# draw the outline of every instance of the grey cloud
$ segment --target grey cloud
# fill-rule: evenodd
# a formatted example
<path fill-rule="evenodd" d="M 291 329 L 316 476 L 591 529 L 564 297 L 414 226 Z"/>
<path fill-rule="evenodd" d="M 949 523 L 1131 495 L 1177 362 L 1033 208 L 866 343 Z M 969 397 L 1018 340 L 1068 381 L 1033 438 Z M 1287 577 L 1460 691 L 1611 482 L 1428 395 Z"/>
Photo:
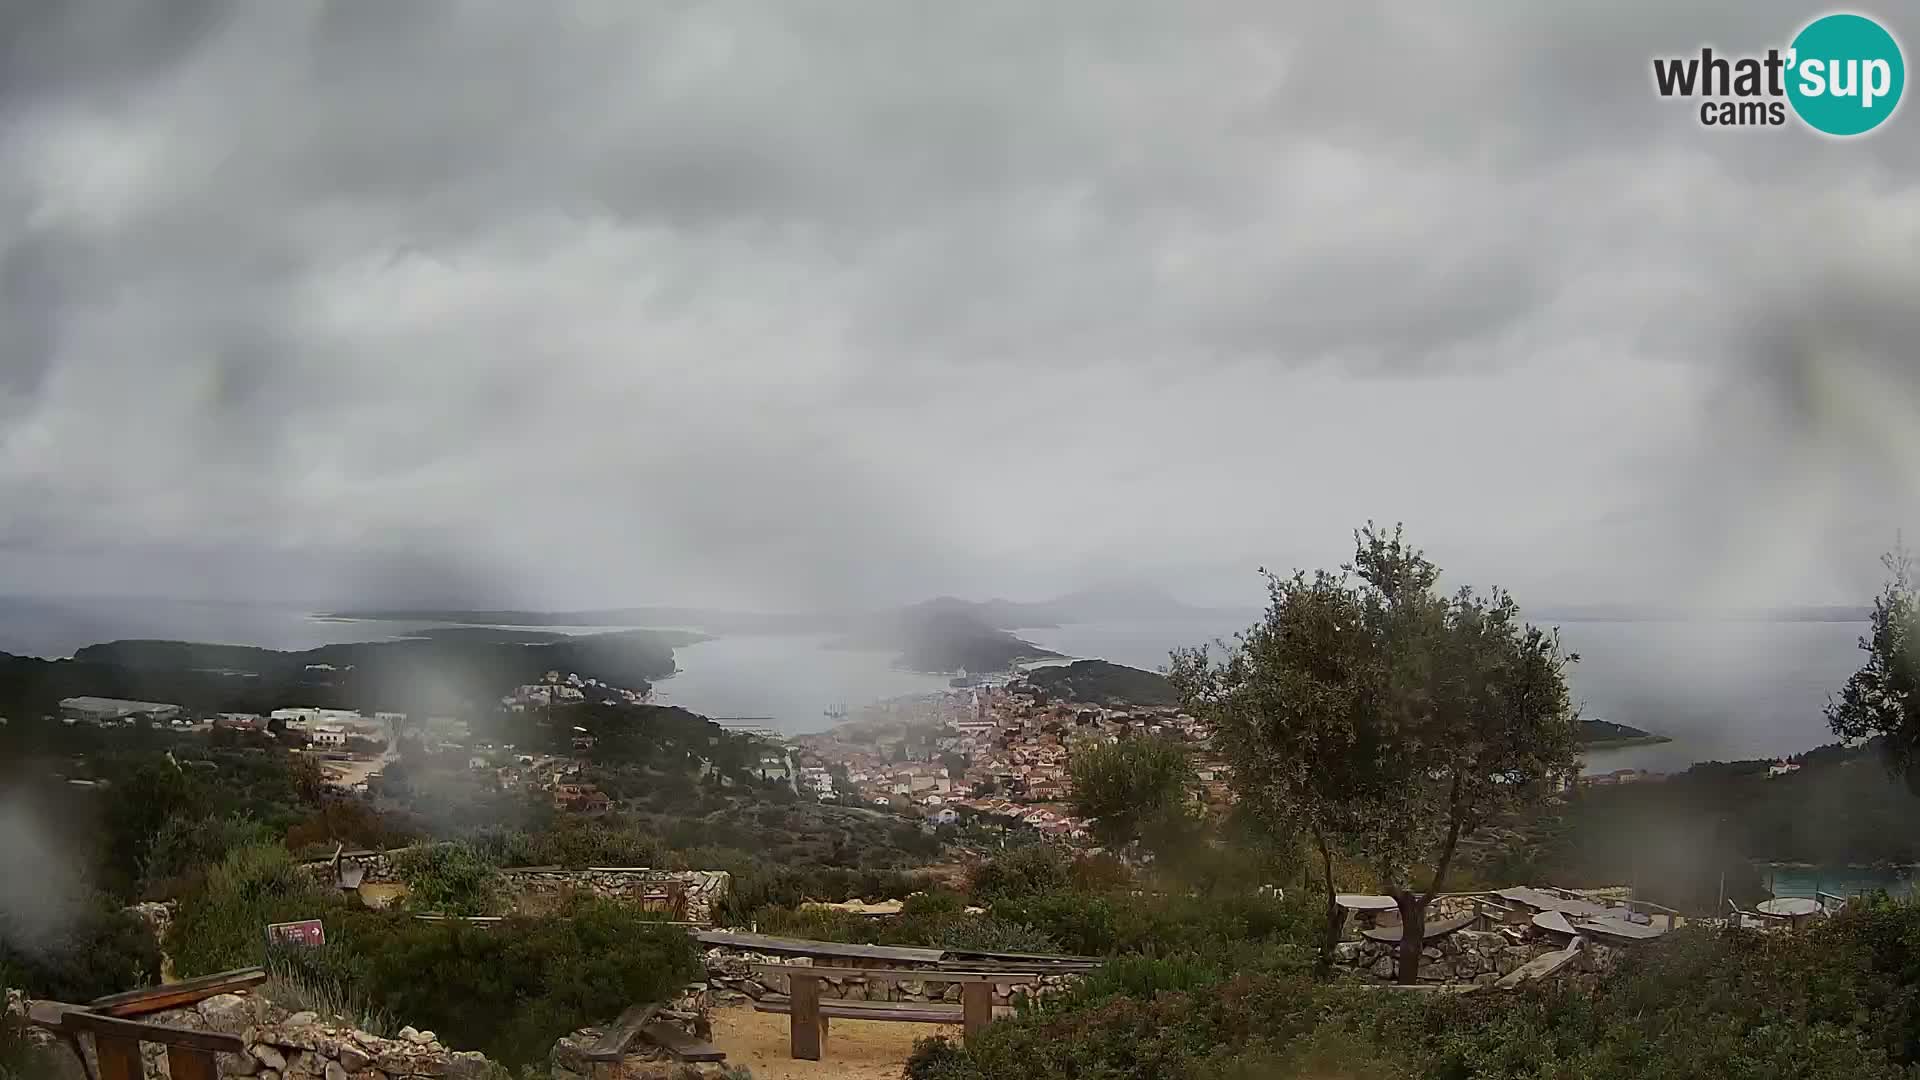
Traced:
<path fill-rule="evenodd" d="M 1892 304 L 1846 283 L 1914 214 L 1912 116 L 1865 142 L 1837 144 L 1798 131 L 1708 132 L 1650 88 L 1651 55 L 1779 43 L 1807 14 L 1790 3 L 1562 8 L 1510 1 L 1445 13 L 1409 5 L 1147 4 L 1064 5 L 414 4 L 164 5 L 124 21 L 109 2 L 12 6 L 0 106 L 0 529 L 14 562 L 136 581 L 183 573 L 195 588 L 252 594 L 317 567 L 295 592 L 352 601 L 467 593 L 525 604 L 881 602 L 940 591 L 1048 591 L 1129 574 L 1214 583 L 1264 562 L 1334 558 L 1359 518 L 1403 516 L 1446 563 L 1578 601 L 1726 557 L 1776 494 L 1745 479 L 1763 459 L 1846 478 L 1821 528 L 1837 536 L 1881 529 L 1888 461 L 1907 469 L 1911 447 L 1827 439 L 1815 458 L 1799 451 L 1816 416 L 1791 391 L 1817 363 L 1775 346 L 1802 322 L 1779 297 L 1833 295 L 1805 319 L 1868 326 Z M 1790 589 L 1843 588 L 1850 551 L 1767 557 Z M 1883 372 L 1910 324 L 1891 323 L 1859 365 Z M 0 590 L 54 579 L 0 566 Z"/>

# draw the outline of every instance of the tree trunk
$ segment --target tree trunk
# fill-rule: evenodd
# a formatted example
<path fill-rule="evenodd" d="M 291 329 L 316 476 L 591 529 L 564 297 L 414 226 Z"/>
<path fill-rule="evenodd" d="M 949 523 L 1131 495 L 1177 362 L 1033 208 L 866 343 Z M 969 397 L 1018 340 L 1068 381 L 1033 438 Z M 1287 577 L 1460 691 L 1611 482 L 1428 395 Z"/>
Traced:
<path fill-rule="evenodd" d="M 1430 895 L 1418 896 L 1401 888 L 1392 892 L 1402 920 L 1402 936 L 1399 945 L 1396 981 L 1403 985 L 1413 985 L 1417 983 L 1423 956 L 1425 915 Z"/>
<path fill-rule="evenodd" d="M 1335 950 L 1341 939 L 1345 913 L 1337 904 L 1331 854 L 1323 833 L 1316 829 L 1315 834 L 1323 862 L 1324 878 L 1327 891 L 1327 920 L 1325 937 L 1318 965 L 1319 974 L 1323 977 L 1329 975 L 1333 966 Z"/>

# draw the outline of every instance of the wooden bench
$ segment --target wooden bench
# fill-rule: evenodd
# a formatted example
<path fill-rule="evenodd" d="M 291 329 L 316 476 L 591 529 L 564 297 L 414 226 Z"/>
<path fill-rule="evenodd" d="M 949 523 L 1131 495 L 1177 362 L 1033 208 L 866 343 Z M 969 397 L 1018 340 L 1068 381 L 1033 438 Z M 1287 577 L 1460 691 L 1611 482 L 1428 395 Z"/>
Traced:
<path fill-rule="evenodd" d="M 755 1000 L 756 1011 L 790 1015 L 790 1053 L 794 1059 L 821 1061 L 830 1018 L 929 1023 L 962 1023 L 970 1036 L 985 1028 L 994 1016 L 993 991 L 995 984 L 1036 981 L 1040 975 L 1032 971 L 964 971 L 913 969 L 878 969 L 762 963 L 753 965 L 756 972 L 787 976 L 790 994 Z M 859 978 L 882 981 L 911 980 L 962 985 L 962 1002 L 958 1005 L 942 1002 L 884 1002 L 820 998 L 821 981 L 826 978 Z"/>

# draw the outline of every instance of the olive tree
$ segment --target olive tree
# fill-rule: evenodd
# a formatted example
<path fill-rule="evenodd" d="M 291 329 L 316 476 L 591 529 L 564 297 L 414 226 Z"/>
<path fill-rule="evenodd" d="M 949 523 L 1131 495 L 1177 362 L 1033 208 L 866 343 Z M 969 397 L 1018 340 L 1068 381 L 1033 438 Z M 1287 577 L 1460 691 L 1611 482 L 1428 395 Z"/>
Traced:
<path fill-rule="evenodd" d="M 1888 769 L 1905 781 L 1909 789 L 1920 795 L 1920 651 L 1920 597 L 1916 597 L 1912 559 L 1903 548 L 1882 557 L 1890 578 L 1874 605 L 1867 634 L 1859 639 L 1859 648 L 1868 654 L 1866 662 L 1846 683 L 1837 699 L 1829 702 L 1826 713 L 1832 732 L 1847 741 L 1880 736 Z"/>
<path fill-rule="evenodd" d="M 1565 656 L 1555 633 L 1524 624 L 1512 596 L 1496 588 L 1483 597 L 1466 587 L 1448 595 L 1437 590 L 1440 569 L 1405 541 L 1401 528 L 1385 534 L 1370 524 L 1356 533 L 1355 559 L 1339 571 L 1268 578 L 1270 602 L 1265 617 L 1215 656 L 1207 647 L 1176 652 L 1170 674 L 1191 711 L 1211 723 L 1238 797 L 1255 815 L 1311 835 L 1321 857 L 1328 893 L 1326 960 L 1339 936 L 1341 914 L 1333 900 L 1334 852 L 1351 852 L 1379 870 L 1382 889 L 1396 901 L 1404 927 L 1397 973 L 1402 983 L 1417 980 L 1427 909 L 1446 883 L 1460 841 L 1494 815 L 1547 798 L 1575 768 L 1577 720 L 1564 677 Z"/>
<path fill-rule="evenodd" d="M 1174 740 L 1158 737 L 1125 737 L 1111 743 L 1090 740 L 1074 748 L 1067 763 L 1074 790 L 1070 800 L 1077 814 L 1095 819 L 1093 830 L 1103 844 L 1117 851 L 1142 836 L 1143 829 L 1182 815 L 1193 770 L 1186 749 Z"/>

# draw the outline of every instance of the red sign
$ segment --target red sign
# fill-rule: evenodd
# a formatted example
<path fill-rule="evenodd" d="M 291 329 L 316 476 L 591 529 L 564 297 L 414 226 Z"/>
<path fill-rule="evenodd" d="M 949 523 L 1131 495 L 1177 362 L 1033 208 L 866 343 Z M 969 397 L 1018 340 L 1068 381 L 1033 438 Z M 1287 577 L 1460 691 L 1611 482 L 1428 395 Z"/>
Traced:
<path fill-rule="evenodd" d="M 308 946 L 308 947 L 325 945 L 325 935 L 321 920 L 314 919 L 295 922 L 272 924 L 267 927 L 269 944 Z"/>

